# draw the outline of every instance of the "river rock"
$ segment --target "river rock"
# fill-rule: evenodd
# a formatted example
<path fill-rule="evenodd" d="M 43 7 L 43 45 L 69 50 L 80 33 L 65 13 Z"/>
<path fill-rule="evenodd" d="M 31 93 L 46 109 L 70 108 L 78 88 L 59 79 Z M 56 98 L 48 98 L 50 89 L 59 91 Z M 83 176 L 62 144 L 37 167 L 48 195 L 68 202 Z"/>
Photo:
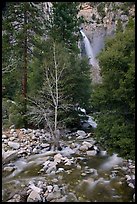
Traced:
<path fill-rule="evenodd" d="M 51 201 L 51 200 L 60 198 L 61 196 L 61 195 L 60 191 L 56 191 L 58 192 L 53 192 L 49 193 L 47 197 L 46 196 L 47 201 Z"/>
<path fill-rule="evenodd" d="M 131 180 L 131 176 L 129 175 L 124 176 L 126 177 L 127 181 Z"/>
<path fill-rule="evenodd" d="M 11 199 L 6 202 L 20 202 L 20 195 L 19 194 L 15 194 L 12 199 Z"/>
<path fill-rule="evenodd" d="M 49 167 L 46 171 L 47 174 L 49 174 L 53 171 L 56 171 L 56 163 L 55 162 L 51 162 L 49 165 Z"/>
<path fill-rule="evenodd" d="M 68 201 L 66 202 L 78 202 L 78 200 L 74 193 L 70 192 L 67 196 L 66 200 Z"/>
<path fill-rule="evenodd" d="M 10 172 L 14 170 L 16 168 L 12 167 L 8 166 L 9 167 L 4 167 L 4 171 Z"/>
<path fill-rule="evenodd" d="M 3 163 L 7 163 L 12 160 L 16 158 L 17 156 L 17 150 L 12 150 L 14 151 L 9 150 L 5 152 L 3 149 L 2 153 L 2 157 Z"/>
<path fill-rule="evenodd" d="M 91 150 L 85 152 L 88 154 L 86 155 L 90 156 L 94 156 L 98 153 L 94 150 L 89 151 Z"/>
<path fill-rule="evenodd" d="M 129 183 L 128 186 L 134 189 L 136 187 L 132 184 L 134 183 Z"/>
<path fill-rule="evenodd" d="M 36 191 L 38 193 L 42 192 L 44 190 L 38 187 L 36 187 L 33 183 L 28 187 L 30 188 L 34 191 Z"/>
<path fill-rule="evenodd" d="M 8 139 L 11 141 L 15 140 L 15 137 L 13 136 Z"/>
<path fill-rule="evenodd" d="M 59 152 L 64 156 L 68 156 L 66 157 L 70 156 L 70 155 L 75 153 L 75 150 L 70 148 L 69 146 L 67 147 L 66 147 Z"/>
<path fill-rule="evenodd" d="M 54 155 L 54 160 L 56 163 L 60 163 L 63 157 L 62 156 L 59 152 L 58 154 Z"/>
<path fill-rule="evenodd" d="M 27 202 L 38 202 L 42 201 L 41 197 L 38 192 L 37 193 L 34 189 L 30 194 L 27 199 Z"/>
<path fill-rule="evenodd" d="M 42 148 L 46 148 L 50 146 L 48 143 L 43 143 L 40 145 Z"/>
<path fill-rule="evenodd" d="M 62 167 L 58 168 L 57 172 L 55 173 L 59 173 L 64 171 L 64 168 L 60 168 Z"/>
<path fill-rule="evenodd" d="M 85 141 L 81 144 L 84 145 L 85 145 L 89 148 L 93 146 L 94 145 L 89 142 Z"/>
<path fill-rule="evenodd" d="M 87 151 L 88 149 L 89 148 L 85 145 L 81 145 L 83 146 L 80 146 L 79 150 L 83 151 Z"/>
<path fill-rule="evenodd" d="M 60 198 L 55 200 L 55 202 L 66 202 L 67 195 L 66 197 L 66 195 Z"/>
<path fill-rule="evenodd" d="M 10 132 L 10 134 L 14 134 L 12 133 L 15 132 L 15 129 L 11 129 Z"/>
<path fill-rule="evenodd" d="M 9 141 L 8 144 L 11 148 L 15 149 L 19 149 L 20 145 L 19 143 Z"/>
<path fill-rule="evenodd" d="M 7 139 L 8 138 L 7 135 L 3 134 L 2 137 L 2 139 Z"/>
<path fill-rule="evenodd" d="M 86 135 L 85 131 L 81 130 L 78 130 L 76 133 L 77 136 L 85 137 Z"/>

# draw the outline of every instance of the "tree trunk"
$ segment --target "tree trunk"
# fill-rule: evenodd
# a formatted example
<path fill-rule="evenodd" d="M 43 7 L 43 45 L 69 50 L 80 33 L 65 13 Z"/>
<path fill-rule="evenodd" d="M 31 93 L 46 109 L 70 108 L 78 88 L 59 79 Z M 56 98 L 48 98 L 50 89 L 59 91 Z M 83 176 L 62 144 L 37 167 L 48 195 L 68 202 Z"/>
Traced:
<path fill-rule="evenodd" d="M 27 102 L 26 98 L 27 94 L 27 27 L 26 29 L 27 23 L 27 13 L 26 4 L 24 7 L 24 61 L 23 72 L 22 87 L 23 103 L 23 110 L 24 122 L 24 126 L 27 127 L 27 121 L 25 115 L 27 111 Z"/>

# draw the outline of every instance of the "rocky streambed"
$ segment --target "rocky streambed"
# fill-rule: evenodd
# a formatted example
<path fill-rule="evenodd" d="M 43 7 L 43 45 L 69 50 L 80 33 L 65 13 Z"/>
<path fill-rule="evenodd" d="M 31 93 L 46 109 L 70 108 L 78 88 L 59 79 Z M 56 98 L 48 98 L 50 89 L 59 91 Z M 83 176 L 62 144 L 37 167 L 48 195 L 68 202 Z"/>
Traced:
<path fill-rule="evenodd" d="M 73 133 L 67 133 L 61 137 L 60 142 L 62 149 L 57 151 L 52 150 L 50 140 L 50 134 L 42 129 L 43 130 L 21 129 L 10 129 L 12 130 L 3 132 L 2 139 L 2 201 L 5 202 L 135 202 L 135 163 L 131 160 L 125 160 L 119 157 L 114 153 L 113 155 L 109 155 L 106 150 L 105 150 L 97 144 L 92 134 L 79 130 Z"/>

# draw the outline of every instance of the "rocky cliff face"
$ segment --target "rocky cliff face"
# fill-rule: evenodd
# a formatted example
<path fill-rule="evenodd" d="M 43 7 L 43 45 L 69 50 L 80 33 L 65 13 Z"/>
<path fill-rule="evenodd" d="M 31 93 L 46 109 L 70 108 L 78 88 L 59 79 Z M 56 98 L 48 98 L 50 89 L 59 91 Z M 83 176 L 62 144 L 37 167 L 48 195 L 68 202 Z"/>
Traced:
<path fill-rule="evenodd" d="M 103 42 L 102 42 L 105 36 L 113 35 L 115 32 L 118 22 L 120 20 L 123 27 L 123 29 L 124 29 L 128 22 L 130 16 L 131 17 L 135 18 L 135 6 L 134 2 L 84 2 L 86 3 L 81 3 L 81 8 L 78 17 L 83 16 L 85 21 L 87 22 L 81 25 L 83 28 L 85 33 L 92 43 L 95 50 L 95 54 L 97 54 L 99 50 L 99 49 L 95 48 L 95 41 L 97 44 L 97 48 L 99 43 L 101 43 L 100 48 L 102 47 Z M 99 42 L 96 42 L 98 38 Z"/>
<path fill-rule="evenodd" d="M 78 17 L 83 16 L 83 17 L 85 21 L 81 26 L 82 27 L 84 32 L 90 41 L 93 49 L 94 55 L 97 56 L 98 54 L 104 46 L 104 41 L 107 36 L 111 36 L 114 35 L 117 28 L 118 23 L 120 22 L 123 28 L 124 29 L 128 22 L 131 17 L 135 20 L 135 6 L 134 2 L 84 2 L 86 3 L 81 3 L 80 10 L 78 16 Z M 101 81 L 100 79 L 99 72 L 99 66 L 93 69 L 92 70 L 92 75 L 93 83 L 97 83 Z"/>

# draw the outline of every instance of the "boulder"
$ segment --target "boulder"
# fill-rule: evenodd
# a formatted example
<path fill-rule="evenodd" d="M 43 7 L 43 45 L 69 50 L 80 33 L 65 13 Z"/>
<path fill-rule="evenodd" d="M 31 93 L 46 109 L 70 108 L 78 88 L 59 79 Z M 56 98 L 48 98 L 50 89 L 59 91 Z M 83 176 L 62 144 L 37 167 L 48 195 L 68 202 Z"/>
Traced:
<path fill-rule="evenodd" d="M 6 134 L 5 136 L 3 133 L 2 138 L 3 139 L 7 139 L 8 138 Z"/>
<path fill-rule="evenodd" d="M 83 145 L 81 146 L 80 146 L 79 150 L 83 151 L 87 151 L 88 149 L 87 145 Z"/>
<path fill-rule="evenodd" d="M 15 202 L 20 202 L 20 195 L 19 194 L 15 194 L 12 199 L 11 199 L 6 202 L 12 202 L 10 203 Z"/>
<path fill-rule="evenodd" d="M 4 164 L 9 162 L 10 161 L 18 157 L 17 151 L 16 150 L 12 151 L 9 150 L 5 152 L 6 151 L 2 150 L 2 159 Z"/>
<path fill-rule="evenodd" d="M 28 187 L 30 188 L 34 191 L 38 193 L 42 192 L 43 190 L 41 188 L 37 187 L 33 184 L 32 184 Z"/>
<path fill-rule="evenodd" d="M 94 150 L 90 150 L 92 151 L 88 151 L 86 152 L 88 156 L 94 156 L 98 153 Z"/>
<path fill-rule="evenodd" d="M 54 199 L 58 199 L 61 198 L 61 194 L 60 191 L 56 191 L 58 192 L 53 192 L 49 193 L 47 197 L 46 196 L 47 201 L 50 201 Z"/>
<path fill-rule="evenodd" d="M 8 144 L 11 148 L 15 149 L 19 149 L 20 145 L 19 143 L 15 142 L 13 142 L 9 141 Z"/>
<path fill-rule="evenodd" d="M 30 194 L 27 199 L 27 202 L 38 202 L 42 201 L 41 197 L 38 192 L 37 193 L 34 189 Z"/>
<path fill-rule="evenodd" d="M 86 135 L 85 131 L 81 130 L 78 130 L 76 134 L 78 135 L 76 136 L 80 136 L 85 137 Z"/>
<path fill-rule="evenodd" d="M 4 171 L 11 172 L 14 170 L 14 167 L 7 166 L 9 167 L 4 167 Z"/>

